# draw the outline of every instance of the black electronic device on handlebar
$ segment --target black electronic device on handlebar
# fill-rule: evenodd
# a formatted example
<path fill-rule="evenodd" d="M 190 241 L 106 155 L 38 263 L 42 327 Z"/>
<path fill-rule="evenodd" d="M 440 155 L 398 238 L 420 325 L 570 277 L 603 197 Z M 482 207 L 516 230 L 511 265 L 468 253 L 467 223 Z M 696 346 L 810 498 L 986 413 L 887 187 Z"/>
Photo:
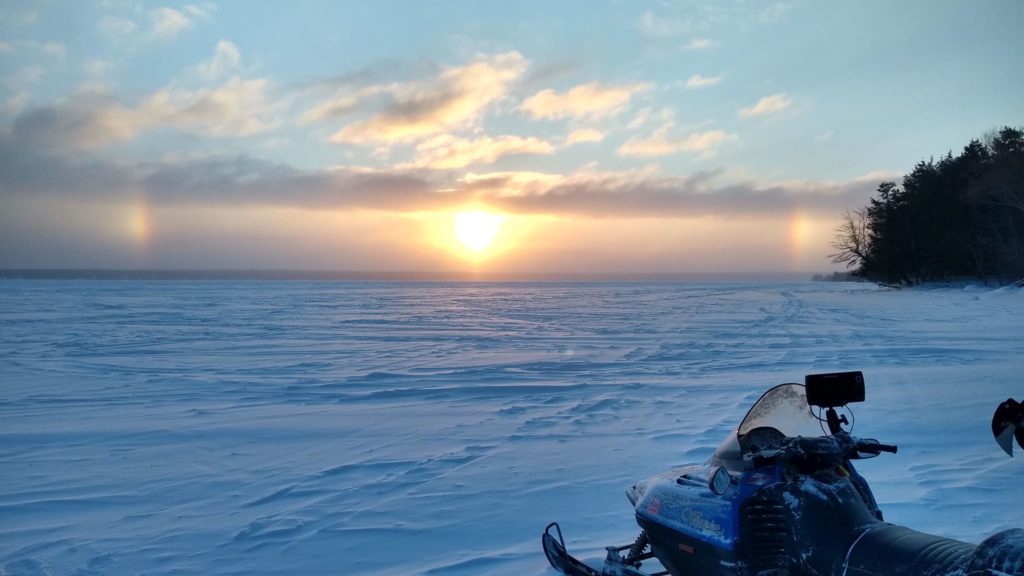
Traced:
<path fill-rule="evenodd" d="M 844 414 L 840 417 L 834 407 L 841 407 L 854 402 L 863 402 L 865 398 L 865 386 L 862 372 L 858 371 L 805 375 L 806 398 L 809 405 L 826 409 L 826 420 L 831 433 L 836 434 L 842 431 L 842 424 L 849 424 Z"/>
<path fill-rule="evenodd" d="M 865 386 L 863 374 L 859 371 L 819 374 L 805 375 L 805 386 L 808 405 L 826 408 L 831 408 L 844 406 L 850 403 L 865 401 Z"/>

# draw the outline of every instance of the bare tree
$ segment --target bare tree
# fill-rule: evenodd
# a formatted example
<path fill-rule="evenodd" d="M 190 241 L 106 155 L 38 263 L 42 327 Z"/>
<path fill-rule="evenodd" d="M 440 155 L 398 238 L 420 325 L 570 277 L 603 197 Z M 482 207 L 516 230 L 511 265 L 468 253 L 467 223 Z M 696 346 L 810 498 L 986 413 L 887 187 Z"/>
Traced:
<path fill-rule="evenodd" d="M 836 230 L 836 239 L 829 245 L 836 251 L 828 255 L 834 263 L 845 263 L 848 269 L 857 267 L 867 259 L 867 255 L 869 239 L 867 224 L 867 214 L 865 209 L 857 209 L 852 211 L 848 210 L 844 213 L 844 219 L 842 223 Z"/>

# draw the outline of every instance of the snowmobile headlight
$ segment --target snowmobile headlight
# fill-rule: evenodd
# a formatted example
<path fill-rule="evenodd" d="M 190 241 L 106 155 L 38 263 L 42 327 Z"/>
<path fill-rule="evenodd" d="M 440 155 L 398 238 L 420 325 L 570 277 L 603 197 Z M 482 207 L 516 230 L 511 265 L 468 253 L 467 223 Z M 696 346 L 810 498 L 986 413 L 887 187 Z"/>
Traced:
<path fill-rule="evenodd" d="M 731 477 L 727 470 L 721 466 L 716 466 L 709 477 L 708 488 L 714 493 L 718 495 L 724 494 L 731 484 Z"/>

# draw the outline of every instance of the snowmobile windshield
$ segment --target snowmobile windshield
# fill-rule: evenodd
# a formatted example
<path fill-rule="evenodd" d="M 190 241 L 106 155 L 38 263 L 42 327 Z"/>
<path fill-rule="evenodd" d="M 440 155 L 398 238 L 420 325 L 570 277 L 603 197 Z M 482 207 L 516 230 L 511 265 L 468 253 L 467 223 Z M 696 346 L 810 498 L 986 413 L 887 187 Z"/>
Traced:
<path fill-rule="evenodd" d="M 752 430 L 763 427 L 774 428 L 786 436 L 819 436 L 824 434 L 820 420 L 813 414 L 807 401 L 805 387 L 799 384 L 782 384 L 769 389 L 750 409 L 737 429 L 737 435 L 741 437 Z"/>
<path fill-rule="evenodd" d="M 739 438 L 756 429 L 773 429 L 785 436 L 819 436 L 824 434 L 820 420 L 812 412 L 806 398 L 805 386 L 794 383 L 778 385 L 768 390 L 750 409 L 736 430 L 729 435 L 716 450 L 711 462 L 720 465 L 725 465 L 732 469 L 742 468 L 741 444 Z"/>

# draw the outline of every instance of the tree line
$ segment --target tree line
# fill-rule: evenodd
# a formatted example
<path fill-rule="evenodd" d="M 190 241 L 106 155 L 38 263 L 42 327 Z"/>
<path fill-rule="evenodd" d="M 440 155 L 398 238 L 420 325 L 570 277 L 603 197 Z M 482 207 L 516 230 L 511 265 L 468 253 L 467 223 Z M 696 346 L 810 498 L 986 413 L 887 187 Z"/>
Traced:
<path fill-rule="evenodd" d="M 856 275 L 885 285 L 905 285 L 967 278 L 1004 281 L 1024 279 L 1024 131 L 1018 128 L 1005 127 L 969 143 L 957 157 L 950 152 L 939 160 L 920 161 L 899 183 L 892 181 L 882 182 L 866 207 L 846 212 L 832 244 L 832 262 L 845 264 Z"/>

